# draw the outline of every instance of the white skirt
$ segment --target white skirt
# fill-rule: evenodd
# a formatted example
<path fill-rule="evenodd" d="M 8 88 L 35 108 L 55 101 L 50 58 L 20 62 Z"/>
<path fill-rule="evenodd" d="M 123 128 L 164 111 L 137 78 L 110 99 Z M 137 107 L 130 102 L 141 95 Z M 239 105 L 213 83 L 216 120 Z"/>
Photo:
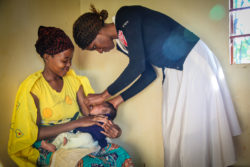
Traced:
<path fill-rule="evenodd" d="M 241 131 L 228 88 L 224 76 L 220 63 L 204 42 L 200 40 L 195 46 L 186 58 L 182 71 L 166 68 L 164 72 L 166 76 L 163 86 L 163 127 L 164 149 L 164 162 L 166 167 L 223 167 L 231 165 L 236 162 L 234 147 L 232 137 L 241 134 Z"/>

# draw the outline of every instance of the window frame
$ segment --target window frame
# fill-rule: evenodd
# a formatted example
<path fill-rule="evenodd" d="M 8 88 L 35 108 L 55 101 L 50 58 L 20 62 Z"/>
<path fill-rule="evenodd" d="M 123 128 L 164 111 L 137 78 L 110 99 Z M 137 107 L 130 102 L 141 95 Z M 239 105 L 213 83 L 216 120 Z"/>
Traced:
<path fill-rule="evenodd" d="M 230 64 L 237 64 L 235 63 L 234 62 L 234 45 L 233 43 L 234 39 L 240 38 L 243 37 L 250 37 L 250 33 L 239 35 L 232 35 L 234 31 L 234 28 L 233 23 L 234 25 L 233 15 L 230 13 L 237 11 L 247 10 L 249 9 L 250 11 L 250 7 L 245 7 L 235 8 L 233 7 L 234 1 L 235 0 L 230 0 L 229 3 L 229 26 L 230 24 L 229 29 L 229 38 L 230 54 Z M 250 64 L 250 63 L 239 63 L 242 64 Z"/>

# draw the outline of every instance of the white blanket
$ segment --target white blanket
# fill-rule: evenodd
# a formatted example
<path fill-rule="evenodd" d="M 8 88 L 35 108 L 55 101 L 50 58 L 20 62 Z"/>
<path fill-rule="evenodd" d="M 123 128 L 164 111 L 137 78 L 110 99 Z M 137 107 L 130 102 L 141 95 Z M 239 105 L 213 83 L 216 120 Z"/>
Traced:
<path fill-rule="evenodd" d="M 55 152 L 53 154 L 51 162 L 50 167 L 75 167 L 80 159 L 90 153 L 95 152 L 99 149 L 99 147 L 95 147 L 93 148 L 83 148 L 71 149 L 67 149 L 61 148 Z"/>

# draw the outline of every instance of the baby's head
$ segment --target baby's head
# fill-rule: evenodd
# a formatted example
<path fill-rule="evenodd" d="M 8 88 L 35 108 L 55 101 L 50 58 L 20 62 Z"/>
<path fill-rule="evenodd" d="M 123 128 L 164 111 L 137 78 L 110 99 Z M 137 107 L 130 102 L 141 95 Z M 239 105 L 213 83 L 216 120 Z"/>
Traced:
<path fill-rule="evenodd" d="M 109 119 L 113 120 L 116 116 L 116 112 L 117 112 L 113 105 L 110 103 L 106 101 L 107 102 L 102 102 L 104 103 L 100 104 L 93 106 L 91 110 L 90 111 L 90 115 L 104 115 L 109 117 Z"/>

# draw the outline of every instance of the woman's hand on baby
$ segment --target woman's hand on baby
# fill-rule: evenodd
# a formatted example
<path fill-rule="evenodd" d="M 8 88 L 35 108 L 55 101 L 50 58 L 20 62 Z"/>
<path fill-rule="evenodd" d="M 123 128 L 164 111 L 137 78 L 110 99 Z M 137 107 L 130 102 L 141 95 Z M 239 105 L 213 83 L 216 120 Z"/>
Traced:
<path fill-rule="evenodd" d="M 117 138 L 121 136 L 122 131 L 119 126 L 115 124 L 111 121 L 110 120 L 106 123 L 104 123 L 101 127 L 105 130 L 100 132 L 102 133 L 108 137 L 111 138 Z"/>
<path fill-rule="evenodd" d="M 108 122 L 108 120 L 107 116 L 97 115 L 99 116 L 88 116 L 82 117 L 78 119 L 79 125 L 79 127 L 86 127 L 94 125 L 103 126 L 99 123 L 101 122 L 104 123 L 104 124 Z"/>

